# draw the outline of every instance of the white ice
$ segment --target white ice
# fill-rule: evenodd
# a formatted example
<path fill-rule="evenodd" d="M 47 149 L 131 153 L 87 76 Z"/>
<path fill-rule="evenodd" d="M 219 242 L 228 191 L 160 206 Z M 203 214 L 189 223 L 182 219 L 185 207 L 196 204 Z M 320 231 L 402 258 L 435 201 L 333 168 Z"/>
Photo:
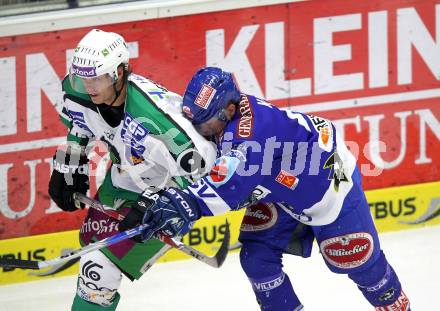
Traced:
<path fill-rule="evenodd" d="M 121 291 L 122 298 L 117 311 L 187 311 L 208 310 L 212 311 L 237 310 L 259 310 L 249 283 L 241 270 L 237 253 L 231 253 L 221 269 L 211 268 L 194 260 L 183 261 L 156 265 L 138 281 L 132 283 L 126 279 L 123 280 Z M 397 272 L 414 311 L 433 311 L 440 310 L 440 226 L 384 234 L 380 235 L 382 246 L 390 262 Z M 353 283 L 345 276 L 331 273 L 326 267 L 316 248 L 311 258 L 305 259 L 289 256 L 284 259 L 285 270 L 289 275 L 299 296 L 307 311 L 327 310 L 336 311 L 372 311 L 373 309 L 364 299 Z M 77 280 L 73 276 L 0 287 L 0 311 L 60 311 L 69 310 Z"/>

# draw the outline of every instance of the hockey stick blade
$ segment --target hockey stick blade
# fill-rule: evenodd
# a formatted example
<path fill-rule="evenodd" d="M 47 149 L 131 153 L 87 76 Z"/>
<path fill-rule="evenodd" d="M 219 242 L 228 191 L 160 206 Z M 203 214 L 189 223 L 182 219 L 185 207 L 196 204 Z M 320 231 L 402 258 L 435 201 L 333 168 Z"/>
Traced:
<path fill-rule="evenodd" d="M 10 268 L 31 269 L 36 269 L 36 270 L 40 269 L 38 265 L 39 261 L 30 260 L 26 260 L 10 258 L 0 258 L 0 267 Z"/>
<path fill-rule="evenodd" d="M 159 236 L 158 238 L 165 243 L 170 245 L 173 243 L 175 248 L 177 248 L 186 254 L 215 268 L 218 268 L 222 266 L 227 256 L 229 250 L 230 236 L 229 224 L 226 220 L 226 228 L 223 239 L 222 243 L 214 256 L 210 257 L 191 247 L 179 241 L 176 241 L 170 238 L 163 235 Z"/>
<path fill-rule="evenodd" d="M 229 225 L 228 221 L 226 221 L 226 228 L 223 240 L 221 245 L 218 251 L 217 252 L 215 257 L 217 261 L 218 267 L 222 266 L 226 258 L 229 251 L 230 238 L 230 234 Z"/>
<path fill-rule="evenodd" d="M 219 249 L 215 255 L 211 257 L 173 238 L 164 235 L 159 233 L 156 234 L 157 238 L 166 244 L 170 245 L 174 248 L 178 249 L 188 255 L 215 268 L 219 268 L 224 262 L 226 258 L 228 253 L 230 240 L 230 235 L 229 224 L 226 220 L 226 228 L 223 240 L 221 245 Z M 124 216 L 108 206 L 104 205 L 98 201 L 88 197 L 86 195 L 79 193 L 75 193 L 74 196 L 75 200 L 99 211 L 115 219 L 120 220 L 124 219 Z"/>

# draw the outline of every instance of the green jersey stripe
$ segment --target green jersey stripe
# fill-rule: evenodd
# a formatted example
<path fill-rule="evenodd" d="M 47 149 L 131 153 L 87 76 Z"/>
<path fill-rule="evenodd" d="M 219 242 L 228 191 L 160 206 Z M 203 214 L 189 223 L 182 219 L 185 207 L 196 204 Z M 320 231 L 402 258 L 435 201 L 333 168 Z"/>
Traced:
<path fill-rule="evenodd" d="M 153 120 L 155 126 L 159 125 L 159 130 L 154 126 L 149 125 L 143 122 L 146 125 L 153 135 L 165 135 L 170 132 L 177 135 L 170 136 L 173 142 L 172 144 L 166 139 L 161 139 L 163 140 L 174 159 L 176 159 L 182 151 L 190 148 L 194 148 L 195 146 L 187 133 L 170 115 L 165 112 L 152 100 L 148 94 L 132 81 L 128 81 L 134 91 L 139 93 L 139 96 L 131 96 L 132 99 L 141 98 L 143 99 L 136 104 L 142 105 L 142 110 L 144 113 L 143 117 L 145 117 L 145 110 Z M 128 111 L 135 117 L 139 117 L 134 110 Z M 145 101 L 146 98 L 148 101 L 148 105 Z M 174 132 L 177 128 L 178 133 Z"/>

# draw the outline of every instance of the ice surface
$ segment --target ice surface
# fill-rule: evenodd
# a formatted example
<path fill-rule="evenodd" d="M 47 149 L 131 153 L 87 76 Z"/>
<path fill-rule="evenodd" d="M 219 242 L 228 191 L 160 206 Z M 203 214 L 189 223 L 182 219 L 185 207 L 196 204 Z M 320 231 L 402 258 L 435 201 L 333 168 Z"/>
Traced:
<path fill-rule="evenodd" d="M 214 311 L 259 310 L 249 283 L 240 267 L 238 253 L 231 253 L 222 268 L 216 270 L 194 260 L 155 265 L 142 279 L 133 283 L 124 278 L 120 292 L 122 296 L 118 311 L 191 311 L 204 310 Z M 440 310 L 440 226 L 427 228 L 382 234 L 380 238 L 387 257 L 397 272 L 403 284 L 405 291 L 411 302 L 413 311 Z M 353 283 L 344 275 L 337 275 L 329 272 L 316 248 L 311 258 L 305 259 L 289 256 L 284 259 L 285 270 L 289 275 L 296 291 L 307 311 L 329 310 L 334 311 L 373 311 Z M 4 286 L 0 286 L 0 311 L 68 311 L 75 291 L 76 277 L 68 277 Z"/>

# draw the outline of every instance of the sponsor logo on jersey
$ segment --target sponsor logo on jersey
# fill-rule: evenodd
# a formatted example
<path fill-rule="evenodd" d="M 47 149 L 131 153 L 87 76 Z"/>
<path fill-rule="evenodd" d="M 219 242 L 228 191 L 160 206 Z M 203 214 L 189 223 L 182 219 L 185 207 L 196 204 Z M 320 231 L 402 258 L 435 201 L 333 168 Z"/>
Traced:
<path fill-rule="evenodd" d="M 374 249 L 374 244 L 372 236 L 368 233 L 364 232 L 360 232 L 331 238 L 325 240 L 320 243 L 320 249 L 325 259 L 331 264 L 336 267 L 344 269 L 356 268 L 368 261 L 372 254 Z"/>
<path fill-rule="evenodd" d="M 88 127 L 83 113 L 81 112 L 80 112 L 69 110 L 68 113 L 71 118 L 72 118 L 72 122 L 77 126 L 82 129 L 85 130 L 90 133 L 93 134 L 93 133 L 89 127 Z"/>
<path fill-rule="evenodd" d="M 81 77 L 88 78 L 92 77 L 96 77 L 96 72 L 95 67 L 86 67 L 78 66 L 74 64 L 72 64 L 72 73 L 73 73 Z"/>
<path fill-rule="evenodd" d="M 121 131 L 121 137 L 125 140 L 134 140 L 138 142 L 143 141 L 144 138 L 149 134 L 149 130 L 146 128 L 139 122 L 128 113 L 125 113 L 124 122 L 123 127 Z"/>
<path fill-rule="evenodd" d="M 237 133 L 240 138 L 248 138 L 252 137 L 254 118 L 254 117 L 251 105 L 247 97 L 248 96 L 243 96 L 238 107 L 240 118 L 238 122 Z"/>
<path fill-rule="evenodd" d="M 204 109 L 206 109 L 209 105 L 216 92 L 216 90 L 210 86 L 203 83 L 202 87 L 197 96 L 194 103 L 200 107 Z"/>
<path fill-rule="evenodd" d="M 222 156 L 215 161 L 214 165 L 211 170 L 207 177 L 207 179 L 213 186 L 218 187 L 228 182 L 234 174 L 240 162 L 238 158 L 226 156 Z"/>
<path fill-rule="evenodd" d="M 316 131 L 319 133 L 319 137 L 318 142 L 319 146 L 326 151 L 329 152 L 333 149 L 333 129 L 330 121 L 329 120 L 312 115 L 307 115 Z"/>
<path fill-rule="evenodd" d="M 294 190 L 297 186 L 299 182 L 299 179 L 291 174 L 283 170 L 281 170 L 277 177 L 275 179 L 277 182 L 283 185 L 292 190 Z"/>
<path fill-rule="evenodd" d="M 82 267 L 81 272 L 78 278 L 78 282 L 77 293 L 81 298 L 99 304 L 103 306 L 110 306 L 115 298 L 117 289 L 111 289 L 105 286 L 100 286 L 102 285 L 101 276 L 104 273 L 103 266 L 96 262 L 89 260 Z M 112 284 L 106 284 L 108 286 Z"/>
<path fill-rule="evenodd" d="M 121 131 L 121 136 L 122 140 L 126 146 L 130 149 L 128 159 L 134 164 L 139 162 L 137 161 L 143 161 L 142 155 L 145 151 L 145 147 L 143 143 L 145 139 L 149 133 L 149 130 L 145 127 L 128 113 L 126 111 L 124 118 L 123 125 Z"/>
<path fill-rule="evenodd" d="M 247 208 L 240 228 L 243 231 L 259 231 L 267 229 L 272 227 L 276 222 L 278 218 L 278 214 L 275 205 L 272 203 L 258 203 Z"/>
<path fill-rule="evenodd" d="M 105 219 L 93 220 L 93 219 L 89 217 L 82 225 L 80 229 L 80 233 L 83 234 L 93 233 L 96 234 L 111 233 L 118 230 L 118 226 L 119 222 L 113 219 L 107 218 L 109 219 Z"/>

